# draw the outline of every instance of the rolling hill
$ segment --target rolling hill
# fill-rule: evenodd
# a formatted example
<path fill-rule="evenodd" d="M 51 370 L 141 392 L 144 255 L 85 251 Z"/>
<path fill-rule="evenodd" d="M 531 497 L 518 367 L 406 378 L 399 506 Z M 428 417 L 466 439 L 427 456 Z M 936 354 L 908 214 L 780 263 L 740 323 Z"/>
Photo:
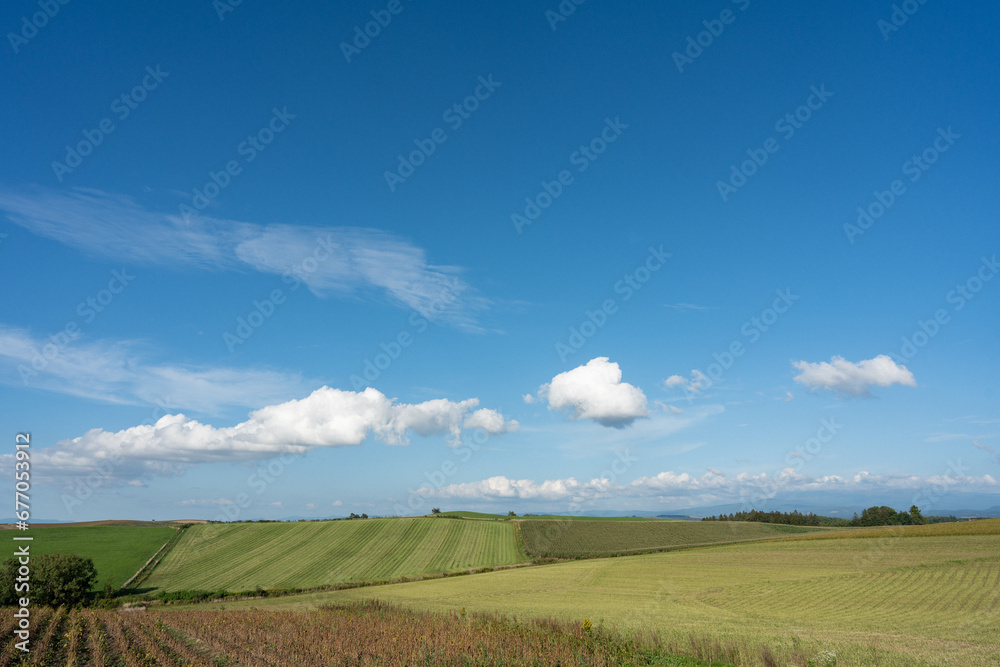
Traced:
<path fill-rule="evenodd" d="M 516 546 L 513 524 L 506 522 L 434 519 L 429 518 L 389 518 L 311 522 L 210 524 L 191 526 L 143 583 L 143 587 L 170 591 L 183 590 L 250 590 L 256 588 L 309 588 L 344 582 L 373 582 L 474 568 L 516 564 L 526 560 Z"/>

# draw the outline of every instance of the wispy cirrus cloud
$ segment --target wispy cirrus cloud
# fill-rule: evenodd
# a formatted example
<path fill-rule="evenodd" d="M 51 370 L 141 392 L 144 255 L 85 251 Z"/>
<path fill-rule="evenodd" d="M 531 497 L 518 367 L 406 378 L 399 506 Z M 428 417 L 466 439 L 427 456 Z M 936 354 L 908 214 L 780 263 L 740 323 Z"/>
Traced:
<path fill-rule="evenodd" d="M 150 404 L 170 409 L 193 410 L 200 413 L 217 415 L 232 407 L 250 407 L 281 401 L 302 393 L 310 383 L 297 374 L 261 369 L 241 369 L 226 367 L 152 363 L 147 360 L 156 353 L 147 343 L 134 340 L 75 340 L 59 349 L 58 354 L 45 356 L 41 353 L 51 341 L 35 337 L 28 330 L 0 325 L 0 383 L 17 386 L 27 386 L 113 404 L 134 405 Z"/>
<path fill-rule="evenodd" d="M 256 225 L 200 217 L 187 224 L 180 216 L 148 211 L 129 197 L 86 188 L 58 190 L 38 186 L 15 192 L 0 189 L 0 208 L 9 220 L 34 234 L 59 242 L 93 256 L 150 265 L 192 265 L 203 269 L 226 270 L 236 268 L 236 259 L 232 250 L 242 240 L 252 238 Z"/>
<path fill-rule="evenodd" d="M 92 256 L 138 264 L 192 268 L 216 271 L 252 270 L 284 276 L 294 276 L 318 295 L 383 296 L 397 306 L 413 309 L 429 319 L 470 331 L 481 331 L 476 315 L 488 308 L 491 303 L 461 278 L 461 267 L 429 264 L 425 250 L 392 233 L 372 228 L 344 226 L 316 227 L 281 224 L 266 225 L 202 216 L 188 218 L 146 209 L 130 197 L 86 188 L 62 190 L 34 186 L 17 192 L 0 189 L 0 208 L 10 221 L 39 236 L 57 241 Z"/>

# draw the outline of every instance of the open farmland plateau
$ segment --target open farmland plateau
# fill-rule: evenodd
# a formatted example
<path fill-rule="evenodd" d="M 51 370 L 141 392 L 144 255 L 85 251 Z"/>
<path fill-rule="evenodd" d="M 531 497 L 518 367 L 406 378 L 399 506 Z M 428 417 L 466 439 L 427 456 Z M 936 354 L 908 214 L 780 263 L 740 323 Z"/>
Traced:
<path fill-rule="evenodd" d="M 346 664 L 467 664 L 476 664 L 825 666 L 1000 665 L 1000 520 L 842 530 L 738 522 L 638 521 L 473 516 L 282 523 L 192 524 L 181 531 L 164 525 L 33 526 L 40 553 L 71 552 L 96 559 L 101 576 L 130 576 L 168 541 L 146 578 L 124 598 L 136 609 L 126 611 L 35 608 L 31 619 L 35 664 L 114 665 L 281 665 Z M 157 595 L 222 590 L 245 592 L 205 604 L 160 604 Z M 0 611 L 0 633 L 4 638 L 0 665 L 29 664 L 13 650 L 13 609 Z"/>
<path fill-rule="evenodd" d="M 1000 665 L 1000 638 L 995 630 L 1000 619 L 1000 519 L 963 524 L 877 529 L 867 538 L 850 531 L 634 556 L 580 560 L 460 577 L 225 604 L 226 608 L 312 610 L 324 604 L 381 600 L 420 610 L 452 612 L 462 609 L 532 618 L 582 619 L 626 633 L 656 634 L 662 646 L 676 653 L 746 665 L 823 663 L 812 659 L 827 652 L 837 655 L 838 665 Z"/>

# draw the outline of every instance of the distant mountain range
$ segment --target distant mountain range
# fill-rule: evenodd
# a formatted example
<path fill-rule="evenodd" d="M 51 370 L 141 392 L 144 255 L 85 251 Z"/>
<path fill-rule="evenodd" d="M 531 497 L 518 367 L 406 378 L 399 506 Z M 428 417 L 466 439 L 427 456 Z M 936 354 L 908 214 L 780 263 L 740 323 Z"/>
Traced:
<path fill-rule="evenodd" d="M 909 491 L 895 494 L 856 496 L 848 499 L 841 493 L 829 493 L 815 492 L 799 494 L 780 494 L 774 498 L 749 506 L 738 502 L 685 508 L 667 507 L 659 509 L 629 510 L 595 509 L 577 512 L 585 516 L 613 516 L 664 517 L 674 518 L 689 517 L 699 518 L 753 509 L 764 511 L 773 511 L 809 513 L 825 516 L 851 518 L 856 511 L 859 515 L 863 509 L 873 506 L 887 505 L 899 510 L 907 510 L 914 502 L 913 492 Z M 994 518 L 1000 517 L 1000 495 L 976 493 L 948 493 L 929 504 L 921 502 L 923 514 L 930 516 L 944 516 Z M 531 510 L 536 513 L 544 512 Z"/>
<path fill-rule="evenodd" d="M 812 513 L 823 516 L 837 517 L 850 519 L 857 510 L 852 507 L 830 508 L 818 507 L 812 508 L 799 505 L 780 505 L 767 506 L 765 511 L 776 511 L 787 512 L 798 511 L 804 514 Z M 934 509 L 925 513 L 928 516 L 955 516 L 959 518 L 1000 518 L 1000 505 L 989 508 L 980 510 L 970 509 Z M 698 518 L 733 513 L 748 509 L 740 504 L 730 504 L 705 507 L 691 508 L 683 511 L 688 516 Z M 656 516 L 669 517 L 676 516 L 678 513 L 670 514 L 657 513 Z M 902 510 L 909 509 L 900 505 L 895 509 Z M 880 505 L 888 503 L 877 503 Z"/>
<path fill-rule="evenodd" d="M 494 511 L 505 515 L 510 508 L 521 514 L 527 512 L 538 514 L 572 514 L 585 516 L 695 518 L 725 514 L 751 509 L 770 511 L 813 513 L 824 516 L 851 518 L 855 512 L 860 514 L 863 509 L 872 506 L 887 505 L 899 510 L 908 510 L 913 503 L 913 491 L 894 494 L 846 497 L 841 493 L 829 493 L 817 492 L 781 495 L 750 507 L 739 502 L 686 508 L 667 507 L 636 510 L 591 509 L 571 513 L 560 507 L 535 508 L 503 507 L 456 507 L 448 509 L 473 509 L 486 512 Z M 968 493 L 950 493 L 937 498 L 929 505 L 922 503 L 921 511 L 928 516 L 944 516 L 994 518 L 1000 517 L 1000 494 Z M 332 517 L 285 516 L 271 519 L 281 521 L 316 520 L 322 518 L 346 518 Z M 56 523 L 52 520 L 31 519 L 30 524 Z M 15 518 L 4 518 L 2 523 L 15 523 Z M 247 515 L 247 519 L 259 519 Z M 380 515 L 375 511 L 372 516 Z"/>
<path fill-rule="evenodd" d="M 619 511 L 611 510 L 591 510 L 579 513 L 585 516 L 626 517 L 699 518 L 739 512 L 752 509 L 739 503 L 713 505 L 674 510 Z M 899 503 L 873 501 L 869 504 L 856 506 L 809 505 L 798 503 L 768 503 L 751 508 L 765 511 L 798 512 L 806 514 L 811 512 L 823 516 L 840 517 L 850 519 L 856 511 L 859 515 L 862 509 L 875 505 L 889 505 L 898 510 L 906 510 L 910 506 Z M 955 516 L 961 518 L 977 517 L 982 518 L 1000 518 L 1000 504 L 982 509 L 974 509 L 930 508 L 923 513 L 928 516 Z"/>

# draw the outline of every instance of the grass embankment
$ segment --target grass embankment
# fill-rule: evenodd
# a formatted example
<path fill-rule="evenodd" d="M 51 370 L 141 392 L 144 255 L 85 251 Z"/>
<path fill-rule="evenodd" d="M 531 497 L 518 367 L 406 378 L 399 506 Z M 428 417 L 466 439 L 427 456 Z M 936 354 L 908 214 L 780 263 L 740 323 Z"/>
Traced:
<path fill-rule="evenodd" d="M 973 530 L 963 526 L 909 527 L 915 538 L 858 537 L 859 531 L 842 532 L 824 539 L 801 539 L 732 545 L 617 558 L 583 560 L 455 578 L 228 604 L 226 608 L 309 609 L 325 604 L 379 599 L 421 610 L 490 612 L 536 618 L 583 619 L 628 632 L 657 633 L 665 650 L 706 659 L 712 658 L 743 665 L 804 665 L 825 650 L 837 654 L 837 664 L 889 667 L 919 665 L 986 666 L 1000 664 L 1000 638 L 995 631 L 1000 614 L 1000 519 L 974 527 L 983 534 L 932 534 L 937 531 Z"/>
<path fill-rule="evenodd" d="M 513 526 L 507 522 L 451 521 L 422 518 L 402 519 L 368 519 L 314 522 L 214 524 L 191 526 L 144 582 L 144 586 L 167 591 L 192 590 L 251 590 L 258 586 L 268 589 L 310 588 L 345 582 L 372 582 L 398 580 L 406 577 L 476 568 L 516 564 L 525 561 L 516 546 Z"/>

